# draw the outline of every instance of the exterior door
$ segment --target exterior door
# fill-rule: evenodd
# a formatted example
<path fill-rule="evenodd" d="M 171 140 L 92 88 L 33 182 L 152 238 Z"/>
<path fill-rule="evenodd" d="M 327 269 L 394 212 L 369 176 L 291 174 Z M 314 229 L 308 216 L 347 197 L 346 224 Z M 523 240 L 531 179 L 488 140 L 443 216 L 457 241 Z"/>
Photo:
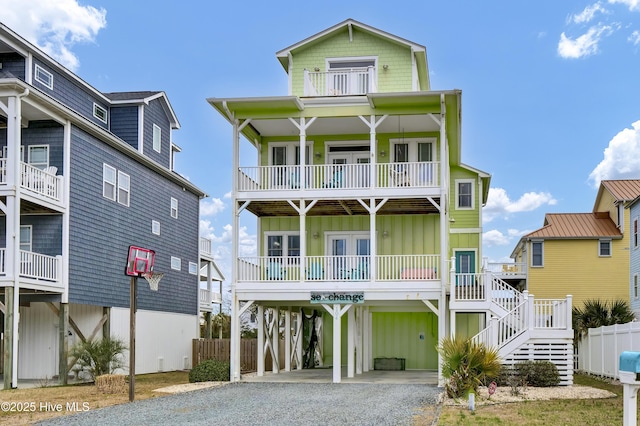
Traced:
<path fill-rule="evenodd" d="M 370 241 L 368 236 L 360 235 L 335 235 L 329 237 L 330 251 L 332 258 L 330 271 L 333 279 L 342 280 L 359 280 L 368 279 L 369 273 L 369 269 Z"/>
<path fill-rule="evenodd" d="M 464 275 L 457 275 L 457 285 L 470 285 L 474 282 L 475 266 L 475 251 L 456 251 L 455 255 L 456 263 L 456 273 Z"/>
<path fill-rule="evenodd" d="M 332 165 L 329 175 L 333 174 L 334 180 L 338 181 L 337 176 L 339 176 L 339 188 L 340 187 L 365 188 L 369 186 L 369 172 L 370 152 L 367 147 L 367 151 L 353 151 L 329 152 L 328 159 Z M 343 165 L 351 165 L 346 167 Z"/>

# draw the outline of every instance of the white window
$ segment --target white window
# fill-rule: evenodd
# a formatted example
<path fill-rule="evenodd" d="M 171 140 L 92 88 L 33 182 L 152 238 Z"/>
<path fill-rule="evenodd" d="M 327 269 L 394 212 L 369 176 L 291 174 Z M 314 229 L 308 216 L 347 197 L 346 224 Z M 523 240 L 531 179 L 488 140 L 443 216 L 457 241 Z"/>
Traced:
<path fill-rule="evenodd" d="M 93 103 L 93 116 L 102 122 L 106 124 L 107 122 L 107 110 L 99 105 L 95 103 Z"/>
<path fill-rule="evenodd" d="M 267 256 L 274 257 L 300 257 L 300 238 L 299 234 L 271 234 L 267 236 Z"/>
<path fill-rule="evenodd" d="M 190 274 L 197 275 L 198 271 L 198 265 L 194 262 L 189 262 L 189 272 Z"/>
<path fill-rule="evenodd" d="M 25 251 L 32 252 L 32 225 L 20 225 L 20 250 Z"/>
<path fill-rule="evenodd" d="M 175 198 L 171 198 L 171 217 L 177 219 L 178 217 L 178 200 Z"/>
<path fill-rule="evenodd" d="M 181 270 L 181 259 L 177 257 L 171 256 L 171 269 L 174 270 Z"/>
<path fill-rule="evenodd" d="M 153 149 L 158 152 L 161 152 L 161 139 L 162 129 L 154 123 L 153 128 Z"/>
<path fill-rule="evenodd" d="M 35 69 L 35 80 L 46 86 L 48 88 L 52 90 L 53 88 L 53 77 L 52 73 L 51 73 L 40 66 L 36 64 Z"/>
<path fill-rule="evenodd" d="M 130 200 L 130 176 L 118 170 L 118 203 L 123 204 L 121 205 L 129 206 Z"/>
<path fill-rule="evenodd" d="M 20 161 L 24 161 L 24 147 L 22 144 L 20 147 L 20 154 L 19 159 Z M 4 146 L 3 149 L 3 158 L 7 158 L 7 146 Z"/>
<path fill-rule="evenodd" d="M 160 235 L 160 222 L 155 220 L 152 220 L 152 233 L 155 235 Z"/>
<path fill-rule="evenodd" d="M 103 163 L 103 196 L 113 201 L 117 200 L 116 199 L 116 169 L 113 167 Z"/>
<path fill-rule="evenodd" d="M 600 239 L 598 243 L 598 252 L 600 257 L 610 257 L 611 255 L 611 240 Z"/>
<path fill-rule="evenodd" d="M 49 145 L 29 145 L 28 148 L 28 163 L 34 167 L 42 170 L 46 169 L 49 165 Z"/>
<path fill-rule="evenodd" d="M 531 246 L 531 267 L 540 267 L 544 266 L 543 261 L 543 241 L 532 241 Z"/>
<path fill-rule="evenodd" d="M 638 280 L 638 275 L 636 274 L 634 274 L 633 279 L 633 289 L 634 299 L 638 299 L 639 295 Z"/>
<path fill-rule="evenodd" d="M 474 180 L 456 180 L 455 190 L 456 192 L 455 197 L 456 205 L 456 209 L 474 209 Z"/>
<path fill-rule="evenodd" d="M 434 161 L 435 155 L 434 156 L 435 139 L 412 138 L 410 139 L 394 139 L 390 140 L 391 149 L 393 162 L 430 162 Z"/>

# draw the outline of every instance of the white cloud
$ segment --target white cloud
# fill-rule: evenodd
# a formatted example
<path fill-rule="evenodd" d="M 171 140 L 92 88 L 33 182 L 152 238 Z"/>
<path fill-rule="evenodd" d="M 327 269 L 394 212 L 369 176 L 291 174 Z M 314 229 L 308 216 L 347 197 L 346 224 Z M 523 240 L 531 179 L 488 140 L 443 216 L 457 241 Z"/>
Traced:
<path fill-rule="evenodd" d="M 636 30 L 632 32 L 632 34 L 626 39 L 634 45 L 636 45 L 640 44 L 640 31 Z"/>
<path fill-rule="evenodd" d="M 512 244 L 523 235 L 524 235 L 530 232 L 529 230 L 524 231 L 513 229 L 508 229 L 506 234 L 497 229 L 493 229 L 483 233 L 483 246 L 489 247 L 500 246 L 504 246 Z"/>
<path fill-rule="evenodd" d="M 2 22 L 20 35 L 36 45 L 63 65 L 73 71 L 79 67 L 79 60 L 72 52 L 72 47 L 78 43 L 95 42 L 95 37 L 101 29 L 106 27 L 106 9 L 89 6 L 81 6 L 77 0 L 0 0 L 0 8 L 2 12 Z"/>
<path fill-rule="evenodd" d="M 629 10 L 632 11 L 640 11 L 640 0 L 609 0 L 607 1 L 611 4 L 618 4 L 616 3 L 622 4 L 628 6 Z"/>
<path fill-rule="evenodd" d="M 567 37 L 564 32 L 560 35 L 560 39 L 557 50 L 558 54 L 563 58 L 570 58 L 574 59 L 589 56 L 598 53 L 598 45 L 602 37 L 610 35 L 614 30 L 613 26 L 599 24 L 589 28 L 586 33 L 574 39 Z"/>
<path fill-rule="evenodd" d="M 224 210 L 226 206 L 223 201 L 218 198 L 214 198 L 210 199 L 201 201 L 200 208 L 200 213 L 201 217 L 204 216 L 213 216 Z"/>
<path fill-rule="evenodd" d="M 600 2 L 597 2 L 592 5 L 586 6 L 584 10 L 580 13 L 569 16 L 567 20 L 568 22 L 572 22 L 578 24 L 587 23 L 594 19 L 595 15 L 599 12 L 605 14 L 607 13 L 607 9 L 603 8 Z"/>
<path fill-rule="evenodd" d="M 483 210 L 483 222 L 489 222 L 500 216 L 507 216 L 511 214 L 516 213 L 532 211 L 544 205 L 555 205 L 557 201 L 553 197 L 550 193 L 540 192 L 530 192 L 523 194 L 517 201 L 512 201 L 509 197 L 506 191 L 502 188 L 490 188 L 487 203 Z"/>
<path fill-rule="evenodd" d="M 611 139 L 608 146 L 604 151 L 604 158 L 594 169 L 589 176 L 589 180 L 593 181 L 594 187 L 598 187 L 601 180 L 610 179 L 636 179 L 640 178 L 640 120 L 632 123 L 632 128 L 627 128 L 621 131 Z"/>

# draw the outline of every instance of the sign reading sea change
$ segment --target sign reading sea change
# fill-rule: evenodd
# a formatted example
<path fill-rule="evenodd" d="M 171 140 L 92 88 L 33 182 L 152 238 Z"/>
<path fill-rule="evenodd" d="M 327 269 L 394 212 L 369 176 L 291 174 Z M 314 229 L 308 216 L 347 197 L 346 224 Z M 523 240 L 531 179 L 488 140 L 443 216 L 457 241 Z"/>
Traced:
<path fill-rule="evenodd" d="M 320 304 L 324 303 L 335 304 L 364 304 L 364 292 L 311 292 L 311 296 L 310 301 L 313 304 Z"/>

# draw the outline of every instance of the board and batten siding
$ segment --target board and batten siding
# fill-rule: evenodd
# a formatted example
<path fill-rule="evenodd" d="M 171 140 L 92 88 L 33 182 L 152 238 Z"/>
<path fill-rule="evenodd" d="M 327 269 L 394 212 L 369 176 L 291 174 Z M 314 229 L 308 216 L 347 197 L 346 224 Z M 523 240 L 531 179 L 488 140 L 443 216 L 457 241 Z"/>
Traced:
<path fill-rule="evenodd" d="M 573 297 L 573 306 L 581 307 L 585 300 L 590 299 L 612 300 L 616 299 L 629 300 L 628 249 L 626 240 L 612 239 L 612 257 L 599 257 L 598 252 L 598 239 L 578 240 L 552 240 L 548 239 L 544 241 L 543 249 L 544 267 L 528 267 L 528 291 L 538 299 L 557 299 L 564 298 L 570 293 Z M 528 242 L 529 263 L 530 264 L 531 243 Z"/>
<path fill-rule="evenodd" d="M 138 280 L 138 309 L 154 310 L 190 314 L 198 314 L 198 274 L 189 274 L 188 267 L 189 262 L 199 263 L 199 246 L 198 225 L 199 197 L 159 175 L 132 159 L 73 126 L 71 148 L 70 215 L 69 302 L 104 306 L 129 307 L 130 278 L 124 274 L 129 246 L 134 245 L 156 250 L 155 271 L 165 273 L 157 292 L 152 292 L 143 278 Z M 130 176 L 130 206 L 126 207 L 103 196 L 103 162 Z M 171 218 L 171 197 L 178 199 L 179 206 L 178 219 Z M 180 258 L 182 263 L 180 271 L 170 269 L 171 255 Z M 159 221 L 161 226 L 160 236 L 152 234 L 152 220 Z"/>

